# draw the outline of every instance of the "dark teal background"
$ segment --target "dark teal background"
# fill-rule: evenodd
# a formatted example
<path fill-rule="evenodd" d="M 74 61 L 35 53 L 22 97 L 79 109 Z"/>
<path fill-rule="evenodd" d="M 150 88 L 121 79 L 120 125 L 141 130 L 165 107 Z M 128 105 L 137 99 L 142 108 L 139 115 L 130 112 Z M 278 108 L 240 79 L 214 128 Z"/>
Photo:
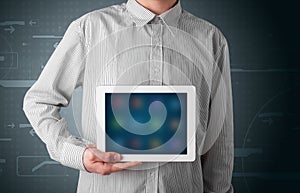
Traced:
<path fill-rule="evenodd" d="M 290 193 L 300 192 L 300 159 L 299 88 L 299 24 L 298 7 L 294 1 L 224 0 L 181 0 L 182 7 L 197 16 L 205 19 L 219 27 L 226 37 L 230 48 L 232 80 L 234 103 L 235 137 L 235 164 L 233 178 L 233 184 L 237 193 Z M 9 63 L 0 60 L 0 105 L 1 109 L 0 122 L 0 192 L 15 193 L 54 193 L 61 192 L 68 193 L 75 192 L 78 172 L 74 170 L 60 166 L 49 159 L 45 146 L 32 130 L 22 110 L 23 97 L 26 91 L 38 77 L 54 49 L 70 22 L 87 12 L 125 1 L 81 0 L 18 0 L 1 0 L 0 5 L 0 54 L 11 57 Z M 71 130 L 76 133 L 71 108 L 65 110 L 61 113 L 68 118 Z M 36 35 L 52 35 L 47 38 Z"/>

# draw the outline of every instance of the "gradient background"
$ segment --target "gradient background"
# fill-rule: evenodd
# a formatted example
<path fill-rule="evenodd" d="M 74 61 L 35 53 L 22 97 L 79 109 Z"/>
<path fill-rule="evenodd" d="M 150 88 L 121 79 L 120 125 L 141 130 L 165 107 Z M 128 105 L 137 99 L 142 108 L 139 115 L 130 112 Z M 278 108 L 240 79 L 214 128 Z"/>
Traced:
<path fill-rule="evenodd" d="M 300 75 L 299 71 L 298 50 L 299 41 L 297 28 L 299 24 L 298 7 L 294 1 L 224 0 L 181 0 L 182 7 L 195 15 L 211 22 L 221 29 L 229 43 L 231 58 L 235 124 L 235 164 L 233 178 L 233 184 L 237 193 L 279 193 L 299 192 L 300 176 L 300 150 L 299 101 Z M 23 97 L 26 91 L 38 77 L 47 61 L 57 45 L 70 22 L 87 12 L 125 1 L 83 0 L 0 0 L 0 53 L 6 57 L 11 56 L 12 61 L 3 61 L 0 56 L 0 105 L 1 109 L 0 122 L 0 192 L 45 193 L 52 193 L 61 192 L 68 193 L 75 192 L 78 173 L 76 170 L 63 167 L 50 160 L 44 145 L 34 133 L 27 120 L 22 110 Z M 71 106 L 62 111 L 62 115 L 67 117 L 70 129 L 76 134 Z"/>

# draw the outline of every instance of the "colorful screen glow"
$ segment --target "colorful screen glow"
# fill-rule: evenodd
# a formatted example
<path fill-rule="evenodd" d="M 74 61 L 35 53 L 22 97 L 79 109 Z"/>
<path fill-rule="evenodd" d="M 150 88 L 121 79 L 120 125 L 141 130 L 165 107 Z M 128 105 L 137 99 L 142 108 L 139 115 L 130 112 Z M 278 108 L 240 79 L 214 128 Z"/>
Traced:
<path fill-rule="evenodd" d="M 114 151 L 123 154 L 187 154 L 186 148 L 187 144 L 187 102 L 187 93 L 105 93 L 106 114 L 105 118 L 106 142 L 106 151 Z"/>

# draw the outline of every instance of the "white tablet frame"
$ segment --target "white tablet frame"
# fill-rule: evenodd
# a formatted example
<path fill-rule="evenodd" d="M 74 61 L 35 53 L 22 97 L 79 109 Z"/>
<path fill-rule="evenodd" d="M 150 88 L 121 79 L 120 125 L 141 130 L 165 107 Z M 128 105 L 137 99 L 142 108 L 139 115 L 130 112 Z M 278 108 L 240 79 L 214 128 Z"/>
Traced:
<path fill-rule="evenodd" d="M 134 85 L 130 86 L 96 86 L 96 115 L 100 128 L 97 128 L 97 146 L 101 151 L 105 151 L 105 138 L 106 140 L 105 131 L 105 93 L 163 93 L 186 93 L 187 95 L 187 154 L 183 155 L 179 154 L 122 154 L 122 161 L 132 161 L 155 162 L 191 162 L 195 160 L 195 139 L 196 123 L 195 119 L 196 111 L 196 89 L 193 85 L 173 86 L 175 85 L 161 86 L 141 86 Z"/>

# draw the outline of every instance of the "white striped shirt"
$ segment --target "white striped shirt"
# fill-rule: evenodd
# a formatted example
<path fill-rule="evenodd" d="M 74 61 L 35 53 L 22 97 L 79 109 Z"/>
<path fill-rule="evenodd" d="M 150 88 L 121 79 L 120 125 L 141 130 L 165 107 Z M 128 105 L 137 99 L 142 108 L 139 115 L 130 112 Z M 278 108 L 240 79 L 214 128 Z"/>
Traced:
<path fill-rule="evenodd" d="M 160 15 L 156 15 L 139 4 L 134 0 L 129 0 L 125 3 L 92 11 L 83 15 L 71 22 L 61 41 L 49 59 L 38 79 L 26 93 L 24 98 L 23 109 L 29 121 L 37 134 L 46 145 L 51 158 L 66 166 L 80 170 L 77 193 L 115 193 L 125 193 L 142 192 L 147 193 L 166 192 L 175 193 L 216 192 L 234 192 L 231 183 L 233 164 L 233 118 L 229 52 L 227 42 L 223 34 L 217 27 L 205 20 L 197 17 L 182 9 L 179 0 L 172 8 Z M 98 136 L 96 130 L 100 127 L 97 121 L 95 110 L 96 103 L 95 92 L 96 85 L 195 85 L 197 96 L 196 158 L 195 162 L 168 163 L 164 164 L 152 163 L 155 167 L 143 170 L 129 170 L 113 173 L 107 176 L 86 172 L 82 162 L 82 156 L 87 143 L 96 143 Z M 79 87 L 83 87 L 82 114 L 82 125 L 79 129 L 82 136 L 77 137 L 70 134 L 66 120 L 60 113 L 60 108 L 69 104 L 74 90 Z M 200 143 L 205 135 L 204 147 L 200 149 Z"/>

